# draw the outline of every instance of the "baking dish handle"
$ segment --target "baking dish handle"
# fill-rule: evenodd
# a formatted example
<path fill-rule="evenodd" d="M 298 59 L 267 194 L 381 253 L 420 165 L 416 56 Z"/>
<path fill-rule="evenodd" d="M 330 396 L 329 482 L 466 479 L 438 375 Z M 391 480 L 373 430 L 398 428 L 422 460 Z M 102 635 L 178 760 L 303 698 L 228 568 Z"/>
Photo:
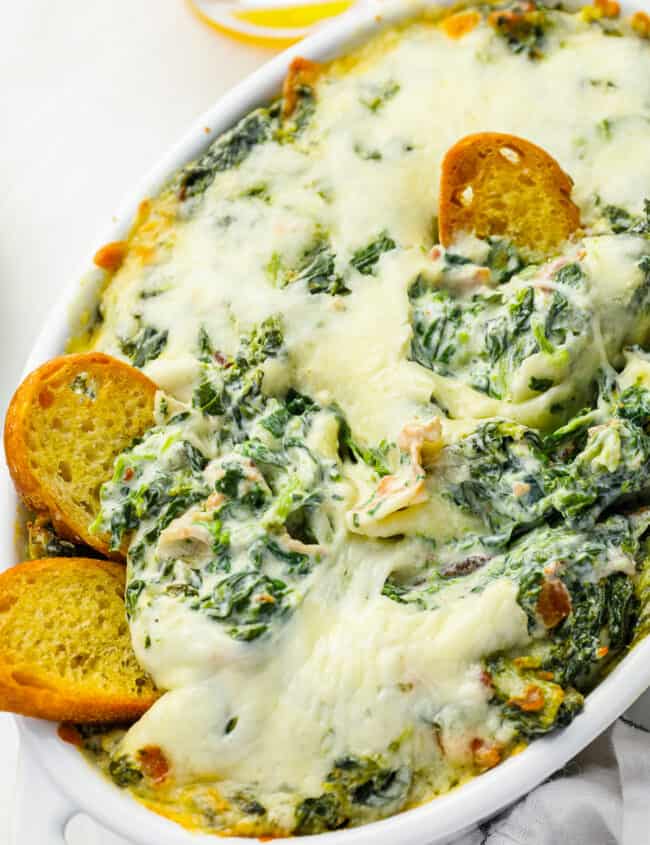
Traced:
<path fill-rule="evenodd" d="M 65 830 L 67 823 L 78 811 L 50 780 L 23 745 L 19 752 L 13 817 L 10 832 L 10 845 L 66 845 Z"/>
<path fill-rule="evenodd" d="M 10 845 L 131 845 L 126 840 L 101 826 L 63 794 L 47 775 L 38 763 L 26 743 L 22 743 L 19 752 L 14 809 L 9 841 Z"/>

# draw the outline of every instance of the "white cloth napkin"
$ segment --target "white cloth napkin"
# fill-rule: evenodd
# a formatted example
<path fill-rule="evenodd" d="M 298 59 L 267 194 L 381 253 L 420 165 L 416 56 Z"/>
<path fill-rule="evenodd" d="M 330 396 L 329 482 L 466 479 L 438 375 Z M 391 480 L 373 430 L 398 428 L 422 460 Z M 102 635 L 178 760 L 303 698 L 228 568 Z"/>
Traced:
<path fill-rule="evenodd" d="M 650 841 L 650 690 L 617 722 L 564 768 L 505 813 L 458 841 L 457 845 L 648 845 Z"/>

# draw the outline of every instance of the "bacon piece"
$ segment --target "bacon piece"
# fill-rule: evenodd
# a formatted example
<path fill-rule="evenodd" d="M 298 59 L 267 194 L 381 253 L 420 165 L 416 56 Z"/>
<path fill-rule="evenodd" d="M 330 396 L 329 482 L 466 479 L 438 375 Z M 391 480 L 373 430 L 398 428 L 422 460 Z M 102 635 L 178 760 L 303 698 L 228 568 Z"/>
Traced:
<path fill-rule="evenodd" d="M 169 764 L 160 747 L 151 745 L 144 747 L 138 751 L 138 759 L 142 770 L 145 776 L 152 780 L 156 784 L 162 782 L 167 776 L 169 772 Z"/>
<path fill-rule="evenodd" d="M 99 249 L 94 255 L 93 260 L 95 265 L 109 272 L 116 272 L 122 264 L 127 254 L 128 246 L 125 241 L 116 241 L 107 244 Z"/>
<path fill-rule="evenodd" d="M 531 2 L 521 2 L 508 9 L 499 9 L 492 12 L 488 17 L 488 21 L 491 26 L 498 31 L 506 31 L 516 36 L 521 27 L 525 26 L 528 20 L 528 16 L 534 15 L 536 8 L 535 4 Z"/>
<path fill-rule="evenodd" d="M 522 497 L 526 495 L 530 492 L 531 485 L 524 482 L 516 481 L 512 484 L 513 495 L 518 498 Z"/>
<path fill-rule="evenodd" d="M 572 607 L 570 594 L 560 578 L 551 577 L 543 581 L 538 598 L 536 609 L 544 624 L 549 629 L 555 627 L 571 613 Z"/>
<path fill-rule="evenodd" d="M 490 690 L 494 689 L 493 685 L 492 676 L 487 670 L 483 669 L 481 671 L 480 678 L 481 684 L 485 687 Z"/>
<path fill-rule="evenodd" d="M 301 553 L 309 555 L 320 554 L 326 554 L 326 547 L 319 544 L 306 544 L 285 532 L 277 538 L 288 551 Z"/>
<path fill-rule="evenodd" d="M 475 11 L 464 11 L 449 16 L 444 19 L 441 24 L 441 28 L 448 37 L 455 40 L 460 39 L 473 30 L 479 23 L 481 18 L 479 13 Z"/>
<path fill-rule="evenodd" d="M 483 566 L 491 559 L 488 555 L 476 554 L 467 557 L 460 561 L 454 562 L 446 565 L 441 568 L 441 574 L 445 577 L 449 577 L 464 576 L 470 574 Z"/>
<path fill-rule="evenodd" d="M 617 0 L 595 0 L 595 7 L 602 13 L 603 17 L 610 18 L 617 18 L 620 14 L 621 8 Z"/>
<path fill-rule="evenodd" d="M 650 39 L 650 16 L 644 12 L 638 11 L 632 16 L 630 21 L 633 31 L 642 38 Z"/>
<path fill-rule="evenodd" d="M 536 712 L 542 710 L 545 705 L 545 699 L 544 694 L 541 688 L 533 684 L 530 684 L 526 686 L 522 695 L 511 697 L 507 702 L 508 705 L 515 706 L 525 712 Z"/>
<path fill-rule="evenodd" d="M 489 742 L 479 737 L 475 737 L 471 743 L 471 748 L 474 758 L 475 763 L 482 769 L 489 769 L 494 767 L 500 763 L 502 758 L 501 750 L 498 745 Z"/>
<path fill-rule="evenodd" d="M 57 732 L 60 739 L 65 742 L 73 745 L 77 747 L 81 747 L 83 741 L 79 732 L 74 724 L 68 722 L 64 722 L 59 725 Z"/>
<path fill-rule="evenodd" d="M 298 102 L 298 90 L 301 85 L 312 85 L 321 70 L 321 64 L 302 57 L 295 57 L 291 63 L 284 81 L 282 92 L 283 100 L 282 115 L 286 118 L 291 116 Z"/>
<path fill-rule="evenodd" d="M 409 453 L 410 463 L 402 465 L 397 473 L 383 477 L 368 500 L 358 507 L 348 512 L 347 519 L 349 529 L 363 534 L 369 524 L 376 524 L 382 519 L 400 510 L 423 503 L 428 499 L 425 481 L 423 453 L 426 445 L 438 451 L 442 444 L 442 428 L 439 420 L 436 416 L 426 423 L 412 422 L 406 424 L 398 436 L 398 445 L 401 451 Z"/>
<path fill-rule="evenodd" d="M 426 443 L 436 445 L 440 443 L 442 436 L 442 429 L 440 421 L 438 417 L 434 417 L 426 423 L 420 423 L 412 422 L 405 425 L 398 436 L 398 445 L 400 449 L 409 453 L 414 466 L 421 468 L 422 460 L 422 450 Z"/>

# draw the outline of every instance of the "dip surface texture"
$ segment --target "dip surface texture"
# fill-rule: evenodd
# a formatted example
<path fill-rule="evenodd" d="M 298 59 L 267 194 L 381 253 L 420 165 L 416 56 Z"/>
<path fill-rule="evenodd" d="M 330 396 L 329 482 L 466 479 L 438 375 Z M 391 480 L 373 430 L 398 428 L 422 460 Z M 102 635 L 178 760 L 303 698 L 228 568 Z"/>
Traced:
<path fill-rule="evenodd" d="M 650 519 L 642 505 L 650 485 L 650 361 L 643 350 L 650 327 L 650 46 L 625 21 L 523 5 L 438 12 L 378 34 L 352 55 L 320 67 L 304 61 L 280 101 L 251 113 L 146 203 L 109 273 L 96 324 L 80 343 L 130 361 L 159 385 L 155 427 L 116 460 L 113 478 L 104 485 L 97 527 L 111 532 L 116 548 L 130 534 L 126 604 L 136 656 L 166 693 L 131 729 L 85 733 L 85 752 L 151 808 L 196 829 L 245 835 L 316 833 L 376 820 L 428 800 L 489 769 L 539 735 L 567 724 L 606 670 L 644 630 L 645 535 Z M 555 255 L 524 254 L 504 239 L 464 236 L 445 250 L 437 243 L 437 195 L 442 157 L 459 138 L 476 131 L 506 132 L 531 140 L 552 154 L 572 179 L 583 228 Z"/>

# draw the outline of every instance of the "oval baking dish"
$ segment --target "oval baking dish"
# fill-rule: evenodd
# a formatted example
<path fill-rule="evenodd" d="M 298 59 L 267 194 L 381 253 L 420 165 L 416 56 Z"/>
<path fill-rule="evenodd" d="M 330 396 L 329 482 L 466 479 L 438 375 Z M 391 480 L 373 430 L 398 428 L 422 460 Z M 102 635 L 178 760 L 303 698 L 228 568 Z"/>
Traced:
<path fill-rule="evenodd" d="M 584 711 L 566 728 L 532 743 L 528 749 L 459 788 L 421 807 L 362 827 L 322 834 L 318 841 L 341 843 L 384 843 L 392 845 L 441 845 L 503 809 L 558 769 L 610 724 L 650 685 L 650 638 L 640 643 L 587 698 Z M 418 8 L 411 4 L 386 7 L 371 6 L 353 10 L 316 34 L 278 56 L 231 91 L 197 121 L 191 129 L 149 175 L 120 213 L 118 223 L 104 234 L 103 242 L 119 240 L 129 229 L 140 199 L 157 192 L 171 173 L 195 157 L 206 147 L 205 125 L 212 127 L 208 141 L 227 129 L 252 108 L 269 100 L 280 88 L 291 60 L 298 55 L 319 61 L 334 58 L 381 27 L 413 14 Z M 59 741 L 55 724 L 18 718 L 22 740 L 70 800 L 70 813 L 80 808 L 134 843 L 170 845 L 215 841 L 214 836 L 194 834 L 153 813 L 102 778 L 74 748 Z M 78 281 L 69 286 L 43 330 L 28 361 L 28 371 L 63 350 L 72 323 L 95 296 L 97 276 L 86 274 L 80 296 Z M 17 502 L 8 477 L 3 484 L 5 511 L 1 537 L 5 561 L 16 562 L 14 516 Z M 247 843 L 249 839 L 223 837 L 221 841 Z M 313 837 L 295 837 L 300 841 L 308 842 Z M 59 841 L 53 829 L 52 842 Z"/>

